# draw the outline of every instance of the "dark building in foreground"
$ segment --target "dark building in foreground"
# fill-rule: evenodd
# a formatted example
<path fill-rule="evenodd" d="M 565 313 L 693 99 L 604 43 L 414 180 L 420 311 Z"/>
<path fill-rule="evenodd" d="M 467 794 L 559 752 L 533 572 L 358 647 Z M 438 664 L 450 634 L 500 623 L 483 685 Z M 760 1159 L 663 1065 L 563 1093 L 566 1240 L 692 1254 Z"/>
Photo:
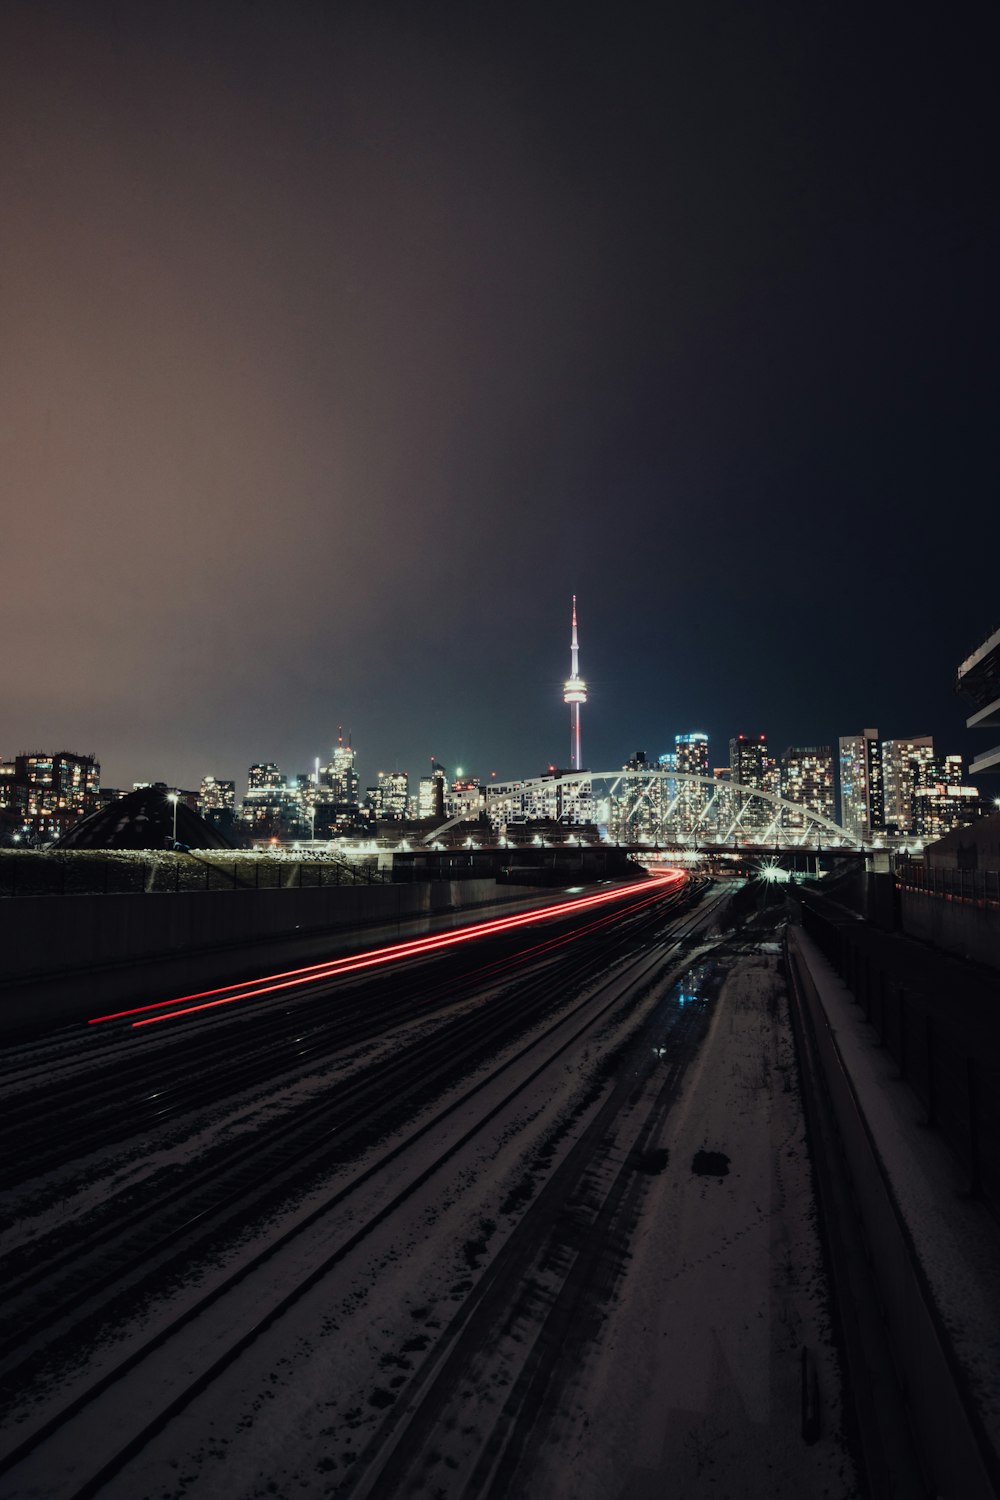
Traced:
<path fill-rule="evenodd" d="M 973 702 L 975 710 L 967 720 L 967 727 L 979 729 L 1000 729 L 1000 629 L 997 629 L 958 667 L 957 690 Z M 986 772 L 1000 773 L 1000 743 L 976 757 L 969 768 L 971 776 Z"/>

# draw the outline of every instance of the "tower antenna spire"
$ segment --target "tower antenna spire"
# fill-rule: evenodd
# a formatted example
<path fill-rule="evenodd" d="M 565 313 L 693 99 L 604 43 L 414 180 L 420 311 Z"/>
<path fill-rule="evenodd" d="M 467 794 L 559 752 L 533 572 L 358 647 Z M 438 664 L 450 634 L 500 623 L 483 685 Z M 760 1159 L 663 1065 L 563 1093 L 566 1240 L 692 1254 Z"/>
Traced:
<path fill-rule="evenodd" d="M 564 702 L 570 707 L 571 749 L 570 765 L 572 770 L 582 770 L 580 706 L 587 701 L 586 683 L 579 676 L 579 647 L 575 593 L 572 597 L 571 651 L 571 676 L 564 684 Z"/>

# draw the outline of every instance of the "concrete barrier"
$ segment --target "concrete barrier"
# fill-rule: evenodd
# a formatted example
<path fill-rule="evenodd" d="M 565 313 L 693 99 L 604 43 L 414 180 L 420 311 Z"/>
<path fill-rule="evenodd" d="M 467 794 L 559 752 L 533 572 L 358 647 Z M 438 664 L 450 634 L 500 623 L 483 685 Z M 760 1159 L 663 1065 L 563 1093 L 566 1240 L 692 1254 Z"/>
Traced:
<path fill-rule="evenodd" d="M 494 905 L 550 900 L 529 889 L 498 885 L 491 879 L 280 890 L 27 897 L 0 903 L 0 951 L 3 955 L 3 976 L 0 982 L 0 1032 L 11 1033 L 77 1019 L 102 1011 L 240 980 L 279 968 L 319 961 L 366 946 L 427 932 L 455 915 Z"/>
<path fill-rule="evenodd" d="M 1000 910 L 994 904 L 968 898 L 904 888 L 900 892 L 901 925 L 906 935 L 930 942 L 942 949 L 960 955 L 966 959 L 1000 968 Z"/>

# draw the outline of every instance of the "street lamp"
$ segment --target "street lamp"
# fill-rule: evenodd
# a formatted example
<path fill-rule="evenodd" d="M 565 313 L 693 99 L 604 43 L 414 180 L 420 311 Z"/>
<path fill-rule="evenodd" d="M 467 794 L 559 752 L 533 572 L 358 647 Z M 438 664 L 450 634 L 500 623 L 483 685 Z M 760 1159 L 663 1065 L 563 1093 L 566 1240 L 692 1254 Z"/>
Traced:
<path fill-rule="evenodd" d="M 173 804 L 172 837 L 172 843 L 176 846 L 177 840 L 177 813 L 178 795 L 175 791 L 167 794 L 167 800 Z"/>

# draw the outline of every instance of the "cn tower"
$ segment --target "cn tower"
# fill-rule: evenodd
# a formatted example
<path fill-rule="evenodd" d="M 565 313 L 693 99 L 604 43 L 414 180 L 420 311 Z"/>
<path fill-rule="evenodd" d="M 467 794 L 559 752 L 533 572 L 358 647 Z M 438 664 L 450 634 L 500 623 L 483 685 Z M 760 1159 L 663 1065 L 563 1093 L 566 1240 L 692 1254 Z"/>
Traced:
<path fill-rule="evenodd" d="M 573 770 L 582 770 L 580 716 L 580 706 L 587 701 L 586 684 L 579 676 L 578 663 L 579 651 L 576 609 L 576 595 L 572 600 L 571 660 L 571 676 L 564 684 L 564 702 L 570 706 L 571 736 L 571 752 L 570 765 Z"/>

